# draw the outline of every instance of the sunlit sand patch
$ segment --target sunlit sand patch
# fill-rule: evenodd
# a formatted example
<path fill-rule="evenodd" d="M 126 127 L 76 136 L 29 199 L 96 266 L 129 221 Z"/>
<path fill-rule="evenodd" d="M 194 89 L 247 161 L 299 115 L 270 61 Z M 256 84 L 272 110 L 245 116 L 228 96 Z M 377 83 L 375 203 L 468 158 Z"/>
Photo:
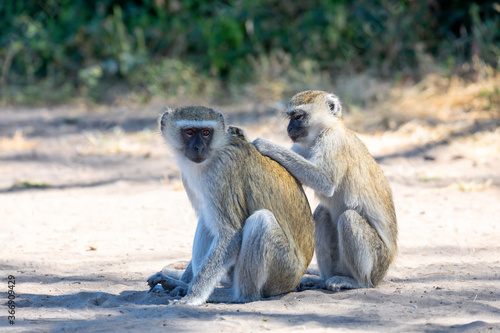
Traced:
<path fill-rule="evenodd" d="M 0 139 L 0 149 L 5 150 L 13 150 L 18 151 L 29 150 L 35 148 L 37 144 L 37 140 L 31 140 L 24 137 L 23 131 L 18 129 L 14 134 L 12 138 L 4 136 Z"/>

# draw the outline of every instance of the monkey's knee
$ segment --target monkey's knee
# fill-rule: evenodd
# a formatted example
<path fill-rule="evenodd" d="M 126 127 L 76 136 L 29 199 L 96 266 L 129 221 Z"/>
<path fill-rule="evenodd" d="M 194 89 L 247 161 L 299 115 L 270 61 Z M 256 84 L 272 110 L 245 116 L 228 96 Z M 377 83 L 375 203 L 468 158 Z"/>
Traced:
<path fill-rule="evenodd" d="M 161 270 L 161 273 L 165 275 L 166 276 L 179 280 L 180 280 L 185 271 L 186 270 L 177 269 L 167 265 Z"/>
<path fill-rule="evenodd" d="M 287 241 L 283 231 L 276 219 L 273 213 L 268 210 L 263 209 L 255 212 L 248 218 L 243 229 L 243 237 L 242 244 L 238 261 L 235 267 L 235 292 L 236 298 L 240 301 L 249 301 L 293 290 L 297 283 L 283 280 L 292 275 L 289 271 L 291 265 L 290 260 L 291 251 L 287 246 Z"/>
<path fill-rule="evenodd" d="M 256 211 L 249 217 L 248 218 L 244 227 L 244 230 L 248 229 L 248 225 L 252 227 L 256 225 L 259 225 L 264 227 L 273 226 L 277 223 L 276 219 L 273 213 L 270 211 L 266 209 L 261 209 L 257 211 Z"/>
<path fill-rule="evenodd" d="M 318 222 L 326 221 L 330 221 L 330 214 L 327 208 L 321 205 L 318 205 L 313 214 L 313 217 L 314 221 L 320 221 Z"/>
<path fill-rule="evenodd" d="M 265 259 L 265 250 L 269 245 L 276 231 L 280 227 L 273 213 L 266 209 L 262 209 L 253 213 L 247 220 L 243 229 L 242 246 L 240 252 L 240 261 L 247 261 L 253 266 L 258 265 L 260 266 L 264 264 Z"/>
<path fill-rule="evenodd" d="M 362 287 L 374 287 L 383 279 L 388 269 L 390 262 L 388 249 L 374 228 L 361 216 L 356 211 L 348 210 L 341 215 L 338 225 L 339 231 L 339 244 L 342 249 L 343 257 L 353 276 L 359 283 Z"/>
<path fill-rule="evenodd" d="M 315 210 L 313 216 L 315 227 L 315 233 L 316 241 L 321 241 L 322 239 L 326 239 L 330 242 L 332 242 L 334 237 L 336 242 L 336 229 L 332 221 L 331 216 L 327 208 L 323 206 L 319 205 Z"/>
<path fill-rule="evenodd" d="M 273 229 L 279 228 L 279 225 L 273 213 L 266 209 L 262 209 L 253 213 L 246 221 L 243 231 L 242 247 L 246 245 L 247 246 L 251 246 L 255 251 L 256 249 L 252 247 L 260 244 L 254 244 L 256 243 L 266 242 L 263 239 L 267 237 L 271 237 L 273 233 Z"/>
<path fill-rule="evenodd" d="M 338 264 L 339 262 L 339 252 L 337 227 L 333 221 L 327 208 L 321 205 L 319 205 L 316 209 L 313 216 L 315 225 L 315 248 L 316 256 L 321 278 L 326 279 L 336 274 L 339 270 Z"/>
<path fill-rule="evenodd" d="M 338 222 L 339 242 L 339 246 L 343 261 L 348 269 L 351 276 L 363 287 L 373 287 L 378 281 L 373 280 L 373 273 L 380 271 L 379 262 L 378 258 L 381 254 L 376 250 L 381 246 L 381 241 L 376 232 L 363 217 L 353 210 L 348 210 L 341 215 Z"/>

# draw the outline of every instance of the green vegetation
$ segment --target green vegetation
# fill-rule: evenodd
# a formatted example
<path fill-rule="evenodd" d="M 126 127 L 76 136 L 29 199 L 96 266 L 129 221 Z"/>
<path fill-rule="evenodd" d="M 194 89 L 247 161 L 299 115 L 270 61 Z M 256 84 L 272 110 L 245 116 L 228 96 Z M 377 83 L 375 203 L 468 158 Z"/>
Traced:
<path fill-rule="evenodd" d="M 187 0 L 104 1 L 65 0 L 0 1 L 0 97 L 8 103 L 55 103 L 79 96 L 103 102 L 113 90 L 108 87 L 119 87 L 119 91 L 135 91 L 145 100 L 153 96 L 216 96 L 238 91 L 244 84 L 301 80 L 305 77 L 325 75 L 334 78 L 340 75 L 368 71 L 376 76 L 397 79 L 410 77 L 418 80 L 425 72 L 438 67 L 445 73 L 468 75 L 465 64 L 475 59 L 497 69 L 500 58 L 500 4 L 496 1 L 475 2 L 452 0 L 435 2 L 419 1 L 312 0 L 282 1 L 263 0 L 215 1 Z M 279 95 L 284 88 L 270 85 L 271 93 Z"/>
<path fill-rule="evenodd" d="M 441 180 L 441 178 L 439 177 L 422 177 L 424 178 L 420 178 L 419 180 L 424 183 L 433 182 L 435 182 Z"/>
<path fill-rule="evenodd" d="M 20 181 L 22 182 L 17 182 L 12 185 L 8 190 L 13 191 L 23 189 L 44 189 L 49 188 L 52 186 L 49 184 L 44 182 L 34 181 Z"/>

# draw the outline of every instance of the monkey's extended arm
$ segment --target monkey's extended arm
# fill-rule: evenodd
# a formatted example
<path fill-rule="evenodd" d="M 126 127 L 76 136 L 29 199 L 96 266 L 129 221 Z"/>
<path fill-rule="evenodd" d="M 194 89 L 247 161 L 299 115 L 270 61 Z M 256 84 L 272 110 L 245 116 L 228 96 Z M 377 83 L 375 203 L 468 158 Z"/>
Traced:
<path fill-rule="evenodd" d="M 206 301 L 216 286 L 235 262 L 239 253 L 241 242 L 241 232 L 236 233 L 222 232 L 219 237 L 215 237 L 198 273 L 194 276 L 189 288 L 187 295 L 178 302 L 190 305 L 200 305 L 206 302 Z"/>
<path fill-rule="evenodd" d="M 253 144 L 261 154 L 274 160 L 280 164 L 300 182 L 310 188 L 328 197 L 332 196 L 335 190 L 336 184 L 324 174 L 321 168 L 294 152 L 281 146 L 263 139 L 257 138 L 253 143 Z"/>

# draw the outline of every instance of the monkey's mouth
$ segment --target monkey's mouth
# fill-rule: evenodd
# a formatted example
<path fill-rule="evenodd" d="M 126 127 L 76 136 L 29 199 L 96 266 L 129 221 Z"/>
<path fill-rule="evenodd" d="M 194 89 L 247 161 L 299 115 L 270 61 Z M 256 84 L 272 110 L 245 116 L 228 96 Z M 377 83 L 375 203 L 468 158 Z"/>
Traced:
<path fill-rule="evenodd" d="M 306 138 L 308 134 L 308 131 L 306 130 L 302 130 L 300 131 L 288 131 L 288 135 L 293 142 L 298 142 L 302 141 L 302 139 Z"/>
<path fill-rule="evenodd" d="M 301 139 L 303 139 L 308 135 L 304 135 L 303 133 L 299 134 L 295 134 L 289 135 L 290 139 L 294 142 L 299 142 L 303 140 Z"/>
<path fill-rule="evenodd" d="M 197 164 L 204 162 L 206 159 L 206 157 L 197 155 L 198 156 L 187 156 L 188 159 L 195 163 L 199 163 Z"/>

